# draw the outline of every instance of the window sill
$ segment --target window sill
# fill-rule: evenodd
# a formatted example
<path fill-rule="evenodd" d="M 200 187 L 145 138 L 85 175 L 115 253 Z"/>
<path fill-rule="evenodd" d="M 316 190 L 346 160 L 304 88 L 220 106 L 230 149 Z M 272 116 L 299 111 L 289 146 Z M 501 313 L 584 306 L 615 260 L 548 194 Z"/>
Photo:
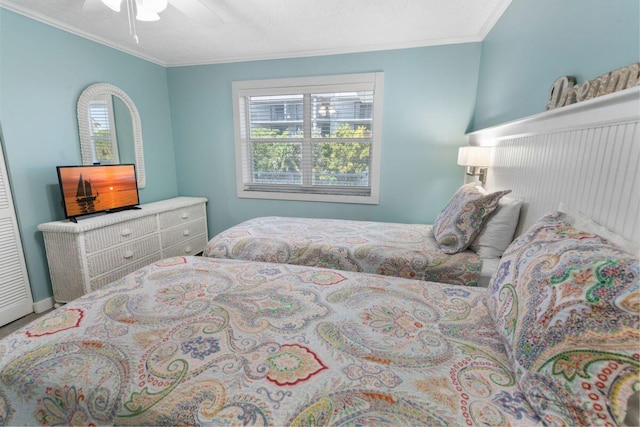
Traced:
<path fill-rule="evenodd" d="M 277 200 L 305 201 L 318 202 L 344 203 L 361 204 L 379 204 L 379 199 L 378 194 L 373 194 L 369 196 L 339 195 L 320 194 L 298 193 L 285 193 L 275 192 L 253 191 L 238 190 L 237 194 L 238 198 L 264 199 Z"/>

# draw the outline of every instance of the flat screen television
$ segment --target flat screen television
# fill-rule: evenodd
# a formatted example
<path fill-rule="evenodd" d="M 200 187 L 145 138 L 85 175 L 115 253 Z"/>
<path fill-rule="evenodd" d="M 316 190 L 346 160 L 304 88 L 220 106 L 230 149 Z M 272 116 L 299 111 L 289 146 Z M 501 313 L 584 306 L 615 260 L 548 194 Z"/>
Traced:
<path fill-rule="evenodd" d="M 68 166 L 57 166 L 57 172 L 63 201 L 62 202 L 66 218 L 75 222 L 76 217 L 103 212 L 115 212 L 127 209 L 136 209 L 139 202 L 135 165 L 130 164 L 114 165 Z"/>

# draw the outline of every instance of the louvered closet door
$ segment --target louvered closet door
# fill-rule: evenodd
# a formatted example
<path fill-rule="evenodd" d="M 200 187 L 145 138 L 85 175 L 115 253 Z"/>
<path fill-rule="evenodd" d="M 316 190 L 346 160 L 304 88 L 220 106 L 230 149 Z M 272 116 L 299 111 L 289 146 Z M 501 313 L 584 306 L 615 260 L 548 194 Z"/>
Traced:
<path fill-rule="evenodd" d="M 1 144 L 0 146 L 0 326 L 33 312 L 33 303 L 16 219 Z"/>

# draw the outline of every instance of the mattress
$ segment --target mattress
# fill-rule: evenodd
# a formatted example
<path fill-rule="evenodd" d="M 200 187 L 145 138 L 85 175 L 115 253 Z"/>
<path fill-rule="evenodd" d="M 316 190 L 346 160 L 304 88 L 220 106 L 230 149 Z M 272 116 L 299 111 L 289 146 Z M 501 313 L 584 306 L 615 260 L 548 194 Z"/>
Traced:
<path fill-rule="evenodd" d="M 486 307 L 486 290 L 321 268 L 196 257 L 178 257 L 157 262 L 53 311 L 0 341 L 0 422 L 9 425 L 60 424 L 195 425 L 208 424 L 295 425 L 535 425 L 539 421 L 516 384 L 505 350 Z"/>
<path fill-rule="evenodd" d="M 390 223 L 346 220 L 279 217 L 259 217 L 234 226 L 212 238 L 207 245 L 203 255 L 211 257 L 282 263 L 332 268 L 347 271 L 355 271 L 476 287 L 480 274 L 482 259 L 471 250 L 449 255 L 440 250 L 431 230 L 431 225 Z"/>

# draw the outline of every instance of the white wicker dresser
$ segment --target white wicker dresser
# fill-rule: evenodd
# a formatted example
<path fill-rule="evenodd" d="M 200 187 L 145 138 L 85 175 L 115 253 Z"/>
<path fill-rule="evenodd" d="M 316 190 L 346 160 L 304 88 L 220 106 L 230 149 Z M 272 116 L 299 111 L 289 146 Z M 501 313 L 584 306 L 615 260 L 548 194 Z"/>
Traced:
<path fill-rule="evenodd" d="M 43 232 L 53 291 L 56 304 L 68 302 L 103 286 L 139 268 L 166 257 L 182 255 L 193 255 L 203 251 L 208 239 L 205 205 L 207 198 L 178 197 L 171 199 L 140 205 L 140 209 L 78 219 L 78 224 L 67 220 L 39 224 L 38 229 Z"/>

